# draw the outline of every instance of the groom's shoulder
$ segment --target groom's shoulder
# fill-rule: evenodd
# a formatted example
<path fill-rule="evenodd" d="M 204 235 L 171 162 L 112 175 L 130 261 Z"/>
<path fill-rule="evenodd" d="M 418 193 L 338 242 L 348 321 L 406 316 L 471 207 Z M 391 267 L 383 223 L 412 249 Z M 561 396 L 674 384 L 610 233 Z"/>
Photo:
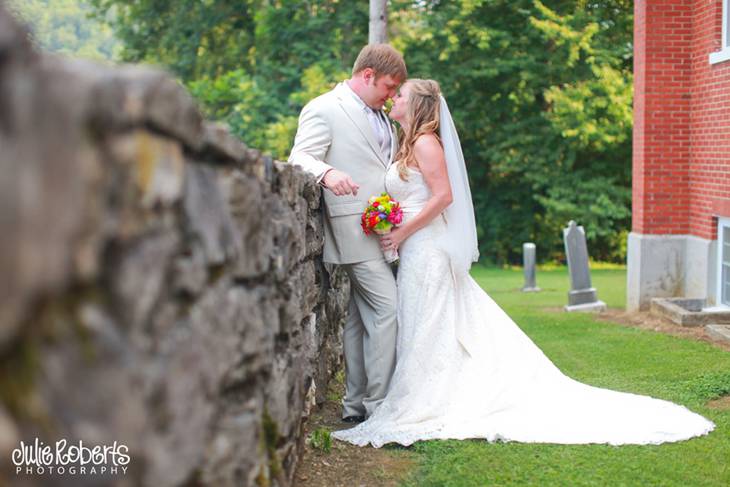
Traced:
<path fill-rule="evenodd" d="M 305 106 L 311 109 L 325 108 L 329 106 L 333 102 L 335 98 L 331 96 L 331 92 L 327 92 L 316 97 L 309 101 Z"/>
<path fill-rule="evenodd" d="M 332 107 L 337 100 L 336 90 L 333 89 L 318 96 L 309 101 L 305 106 L 305 108 L 314 109 L 327 109 Z"/>

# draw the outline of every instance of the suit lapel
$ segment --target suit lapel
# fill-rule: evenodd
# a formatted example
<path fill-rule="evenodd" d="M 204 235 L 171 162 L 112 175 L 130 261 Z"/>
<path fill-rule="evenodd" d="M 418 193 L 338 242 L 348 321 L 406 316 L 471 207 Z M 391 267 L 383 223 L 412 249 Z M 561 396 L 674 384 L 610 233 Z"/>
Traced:
<path fill-rule="evenodd" d="M 385 161 L 378 145 L 375 139 L 372 128 L 364 112 L 351 97 L 346 91 L 347 88 L 343 86 L 338 86 L 338 97 L 340 106 L 348 117 L 358 129 L 365 138 L 378 159 L 384 166 L 388 167 L 388 161 Z"/>

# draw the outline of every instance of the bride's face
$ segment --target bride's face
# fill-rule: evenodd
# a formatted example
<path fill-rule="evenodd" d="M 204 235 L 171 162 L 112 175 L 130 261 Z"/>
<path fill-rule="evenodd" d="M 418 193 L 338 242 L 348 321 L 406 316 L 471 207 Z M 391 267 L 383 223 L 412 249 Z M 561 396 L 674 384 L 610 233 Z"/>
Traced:
<path fill-rule="evenodd" d="M 394 103 L 389 114 L 390 118 L 397 121 L 402 124 L 406 116 L 408 104 L 410 88 L 409 84 L 405 83 L 400 89 L 393 99 Z"/>

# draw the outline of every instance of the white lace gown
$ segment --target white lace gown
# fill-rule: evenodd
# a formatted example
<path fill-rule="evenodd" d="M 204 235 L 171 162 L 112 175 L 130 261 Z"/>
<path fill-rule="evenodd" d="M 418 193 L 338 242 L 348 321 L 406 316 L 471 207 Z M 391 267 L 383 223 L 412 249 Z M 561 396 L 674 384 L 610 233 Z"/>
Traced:
<path fill-rule="evenodd" d="M 386 399 L 367 420 L 353 428 L 334 432 L 333 437 L 361 446 L 369 444 L 378 447 L 392 442 L 407 446 L 418 440 L 482 438 L 490 441 L 572 444 L 601 443 L 614 445 L 629 444 L 655 444 L 684 440 L 709 433 L 715 426 L 712 422 L 680 405 L 650 397 L 598 388 L 578 382 L 564 375 L 469 275 L 453 276 L 447 255 L 433 242 L 446 225 L 442 216 L 404 241 L 399 250 L 397 364 Z M 409 169 L 409 182 L 401 181 L 393 163 L 386 175 L 386 188 L 403 205 L 405 220 L 417 214 L 432 194 L 418 170 Z"/>

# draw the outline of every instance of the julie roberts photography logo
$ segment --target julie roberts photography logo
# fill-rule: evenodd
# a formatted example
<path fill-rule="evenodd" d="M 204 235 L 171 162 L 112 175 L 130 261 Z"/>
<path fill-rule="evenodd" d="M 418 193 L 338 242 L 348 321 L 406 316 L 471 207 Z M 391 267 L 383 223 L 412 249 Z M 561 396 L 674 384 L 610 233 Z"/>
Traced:
<path fill-rule="evenodd" d="M 80 440 L 76 443 L 71 443 L 64 439 L 58 440 L 53 446 L 45 443 L 36 438 L 34 442 L 27 444 L 21 440 L 19 448 L 14 449 L 12 453 L 12 461 L 15 466 L 15 475 L 126 475 L 130 459 L 128 447 L 115 441 L 112 445 L 103 445 L 87 446 Z"/>

